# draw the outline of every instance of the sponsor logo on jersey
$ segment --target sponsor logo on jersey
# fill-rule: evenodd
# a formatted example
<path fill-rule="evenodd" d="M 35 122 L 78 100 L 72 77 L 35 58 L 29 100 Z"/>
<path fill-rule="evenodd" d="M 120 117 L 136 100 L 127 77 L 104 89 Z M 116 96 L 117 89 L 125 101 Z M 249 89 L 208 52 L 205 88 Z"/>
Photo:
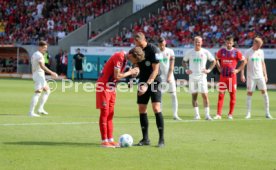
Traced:
<path fill-rule="evenodd" d="M 168 59 L 167 58 L 164 58 L 159 60 L 161 63 L 167 63 L 168 61 Z"/>
<path fill-rule="evenodd" d="M 193 61 L 194 63 L 198 63 L 202 62 L 202 59 L 200 58 L 194 58 Z"/>
<path fill-rule="evenodd" d="M 251 61 L 255 62 L 259 62 L 260 60 L 260 58 L 251 58 Z"/>

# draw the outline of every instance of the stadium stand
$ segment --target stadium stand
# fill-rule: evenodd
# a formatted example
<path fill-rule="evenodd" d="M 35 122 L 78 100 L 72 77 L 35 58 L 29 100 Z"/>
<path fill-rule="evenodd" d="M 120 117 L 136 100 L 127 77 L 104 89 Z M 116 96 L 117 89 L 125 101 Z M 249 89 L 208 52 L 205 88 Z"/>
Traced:
<path fill-rule="evenodd" d="M 10 44 L 29 45 L 36 44 L 37 40 L 43 39 L 52 45 L 56 45 L 58 40 L 64 38 L 69 33 L 75 30 L 87 22 L 111 10 L 124 3 L 127 0 L 57 0 L 19 0 L 12 0 L 8 1 L 0 1 L 0 44 Z"/>
<path fill-rule="evenodd" d="M 269 0 L 264 1 L 260 0 L 246 0 L 242 1 L 236 0 L 164 0 L 163 7 L 160 9 L 158 14 L 151 15 L 147 18 L 142 18 L 134 23 L 129 27 L 124 27 L 122 31 L 110 40 L 107 46 L 133 46 L 133 33 L 140 31 L 144 32 L 150 42 L 156 43 L 159 36 L 166 38 L 169 47 L 191 47 L 193 43 L 192 38 L 196 35 L 202 35 L 204 39 L 204 43 L 205 47 L 220 47 L 224 42 L 225 37 L 228 35 L 234 35 L 238 47 L 248 47 L 252 45 L 252 38 L 256 36 L 261 35 L 264 41 L 264 48 L 274 48 L 276 44 L 276 4 Z"/>

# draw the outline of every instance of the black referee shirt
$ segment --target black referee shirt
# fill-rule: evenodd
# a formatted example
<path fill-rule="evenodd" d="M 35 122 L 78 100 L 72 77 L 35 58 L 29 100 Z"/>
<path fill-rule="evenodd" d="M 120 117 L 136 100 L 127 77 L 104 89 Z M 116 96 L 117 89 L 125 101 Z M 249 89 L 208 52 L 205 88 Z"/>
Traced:
<path fill-rule="evenodd" d="M 144 61 L 138 63 L 139 69 L 140 69 L 139 82 L 146 82 L 149 78 L 151 74 L 153 71 L 152 64 L 156 64 L 159 63 L 160 50 L 154 45 L 150 43 L 147 43 L 147 45 L 143 50 L 145 54 L 145 60 L 142 60 Z M 157 75 L 154 81 L 157 82 L 161 82 L 160 74 L 160 70 L 159 70 Z"/>

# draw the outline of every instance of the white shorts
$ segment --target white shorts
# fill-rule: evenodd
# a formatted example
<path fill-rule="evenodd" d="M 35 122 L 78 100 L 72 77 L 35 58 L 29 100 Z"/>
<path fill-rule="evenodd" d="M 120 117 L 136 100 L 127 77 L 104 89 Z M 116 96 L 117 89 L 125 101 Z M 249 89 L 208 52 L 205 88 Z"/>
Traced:
<path fill-rule="evenodd" d="M 207 79 L 205 78 L 197 79 L 189 78 L 189 91 L 191 94 L 196 93 L 208 93 L 208 88 Z"/>
<path fill-rule="evenodd" d="M 176 84 L 175 80 L 171 81 L 170 83 L 166 82 L 162 82 L 160 83 L 161 87 L 161 92 L 163 93 L 168 92 L 169 93 L 176 92 Z"/>
<path fill-rule="evenodd" d="M 247 80 L 247 90 L 250 92 L 252 92 L 256 90 L 256 86 L 257 86 L 259 90 L 266 90 L 267 88 L 266 83 L 264 78 L 255 79 L 249 78 Z"/>
<path fill-rule="evenodd" d="M 47 80 L 46 82 L 45 75 L 41 74 L 33 74 L 33 79 L 35 84 L 34 89 L 35 91 L 40 90 L 41 90 L 46 87 L 48 87 Z"/>

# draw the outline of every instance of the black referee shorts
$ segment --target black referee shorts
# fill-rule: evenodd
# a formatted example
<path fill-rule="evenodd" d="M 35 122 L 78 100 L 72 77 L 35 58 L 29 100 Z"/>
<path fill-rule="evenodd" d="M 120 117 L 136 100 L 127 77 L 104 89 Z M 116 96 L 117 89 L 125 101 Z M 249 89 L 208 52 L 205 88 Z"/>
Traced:
<path fill-rule="evenodd" d="M 75 68 L 78 72 L 79 71 L 83 70 L 82 64 L 75 64 Z"/>
<path fill-rule="evenodd" d="M 137 104 L 148 104 L 150 97 L 152 103 L 159 102 L 161 103 L 161 98 L 162 98 L 161 94 L 162 96 L 160 89 L 158 89 L 158 87 L 159 83 L 154 82 L 156 83 L 151 84 L 148 88 L 146 92 L 141 96 L 138 96 L 138 91 L 137 94 Z"/>

